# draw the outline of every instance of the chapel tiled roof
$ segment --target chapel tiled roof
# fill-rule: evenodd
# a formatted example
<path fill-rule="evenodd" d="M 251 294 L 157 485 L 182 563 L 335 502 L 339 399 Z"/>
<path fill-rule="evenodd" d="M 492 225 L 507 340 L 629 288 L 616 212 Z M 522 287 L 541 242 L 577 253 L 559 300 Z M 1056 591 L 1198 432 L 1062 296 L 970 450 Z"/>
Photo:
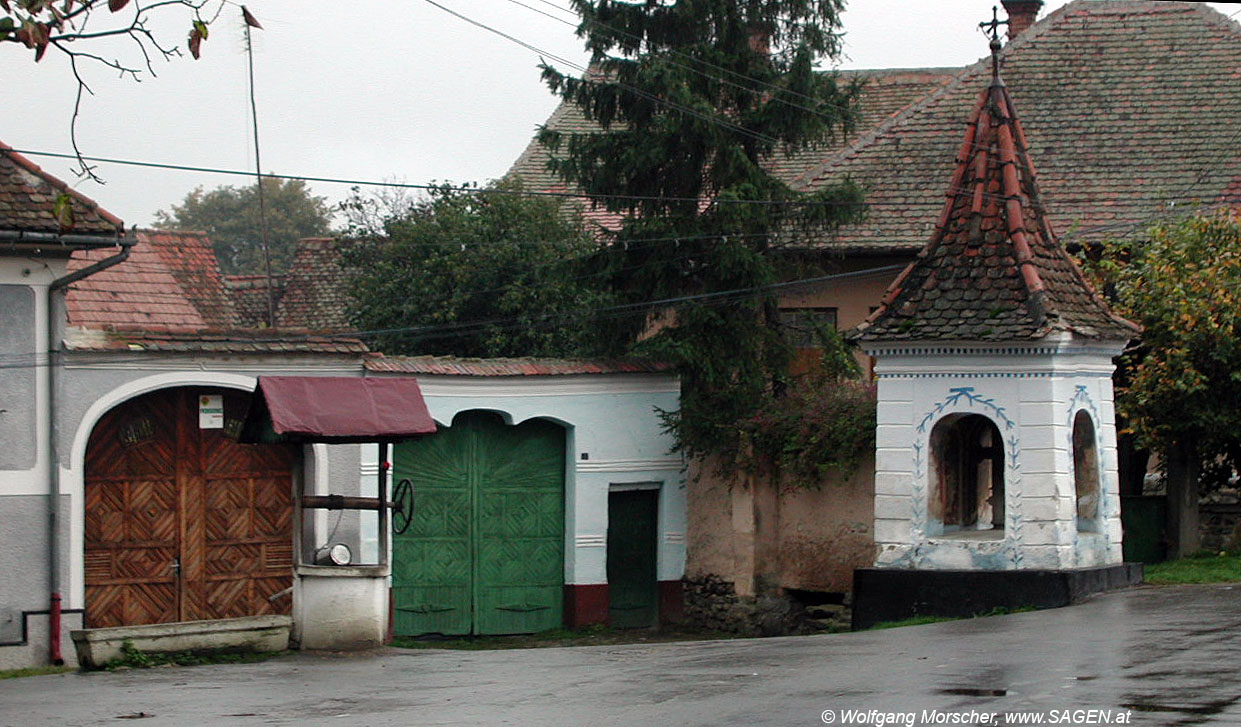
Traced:
<path fill-rule="evenodd" d="M 1137 334 L 1137 327 L 1112 315 L 1104 301 L 1093 291 L 1048 224 L 1026 138 L 1007 88 L 996 74 L 977 99 L 958 152 L 956 170 L 947 186 L 947 199 L 930 242 L 891 285 L 877 310 L 856 330 L 862 340 L 1005 341 L 1037 339 L 1060 330 L 1091 339 L 1127 340 Z"/>
<path fill-rule="evenodd" d="M 349 331 L 354 329 L 345 315 L 348 302 L 347 273 L 341 261 L 342 242 L 332 238 L 309 238 L 298 241 L 277 312 L 277 321 L 280 326 L 304 328 L 319 331 Z"/>
<path fill-rule="evenodd" d="M 228 275 L 223 277 L 223 286 L 235 309 L 238 317 L 238 324 L 243 327 L 256 328 L 268 326 L 268 278 L 264 275 Z M 285 289 L 286 275 L 273 274 L 271 281 L 274 292 L 273 303 L 277 310 Z"/>
<path fill-rule="evenodd" d="M 668 364 L 638 360 L 607 361 L 575 359 L 529 358 L 507 358 L 485 359 L 426 356 L 413 357 L 373 355 L 364 362 L 367 370 L 380 373 L 491 377 L 550 376 L 643 373 L 674 373 L 674 367 Z"/>
<path fill-rule="evenodd" d="M 1003 75 L 1019 108 L 1042 184 L 1043 198 L 1069 241 L 1091 242 L 1135 230 L 1161 213 L 1221 203 L 1241 171 L 1241 150 L 1236 133 L 1236 119 L 1241 117 L 1241 26 L 1201 3 L 1136 0 L 1077 0 L 1056 10 L 1010 43 L 1001 53 Z M 795 185 L 809 190 L 848 178 L 863 184 L 870 209 L 867 221 L 843 227 L 828 243 L 846 248 L 919 249 L 931 235 L 939 213 L 944 169 L 951 161 L 978 88 L 988 83 L 990 59 L 961 70 L 957 77 L 851 144 L 829 155 Z"/>
<path fill-rule="evenodd" d="M 58 233 L 72 233 L 86 235 L 121 236 L 124 226 L 122 221 L 101 208 L 97 203 L 73 189 L 69 185 L 44 171 L 37 165 L 0 141 L 0 230 Z M 67 229 L 61 227 L 54 212 L 55 201 L 61 194 L 67 194 L 73 211 L 73 226 Z"/>

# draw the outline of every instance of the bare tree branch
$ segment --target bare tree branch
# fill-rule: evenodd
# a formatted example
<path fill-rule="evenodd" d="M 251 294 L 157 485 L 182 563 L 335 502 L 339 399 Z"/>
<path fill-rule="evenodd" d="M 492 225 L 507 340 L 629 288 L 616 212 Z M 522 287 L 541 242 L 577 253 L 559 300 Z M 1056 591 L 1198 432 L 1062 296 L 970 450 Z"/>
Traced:
<path fill-rule="evenodd" d="M 0 43 L 18 43 L 34 51 L 34 62 L 40 62 L 49 45 L 62 52 L 78 85 L 70 125 L 70 137 L 78 162 L 77 174 L 100 183 L 104 181 L 95 172 L 95 167 L 86 163 L 78 144 L 77 125 L 85 96 L 94 94 L 84 78 L 79 60 L 114 70 L 123 78 L 140 81 L 144 75 L 156 76 L 155 59 L 167 61 L 184 56 L 178 43 L 163 41 L 146 25 L 150 15 L 157 11 L 170 12 L 179 7 L 185 11 L 191 34 L 198 35 L 196 43 L 206 39 L 208 26 L 220 17 L 224 7 L 231 0 L 160 0 L 111 2 L 103 0 L 0 0 Z M 88 45 L 109 38 L 128 38 L 136 47 L 140 62 L 128 62 L 123 56 L 77 49 L 77 44 Z M 92 25 L 99 29 L 88 29 Z"/>

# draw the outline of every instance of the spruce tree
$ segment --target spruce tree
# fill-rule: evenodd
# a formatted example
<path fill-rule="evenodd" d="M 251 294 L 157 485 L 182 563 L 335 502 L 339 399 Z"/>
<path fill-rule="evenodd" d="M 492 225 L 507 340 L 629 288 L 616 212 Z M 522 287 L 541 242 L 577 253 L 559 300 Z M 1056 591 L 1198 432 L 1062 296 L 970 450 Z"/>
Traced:
<path fill-rule="evenodd" d="M 678 363 L 683 379 L 682 411 L 667 418 L 683 451 L 692 456 L 719 455 L 726 465 L 745 452 L 746 425 L 782 394 L 791 351 L 779 332 L 775 297 L 768 287 L 787 274 L 781 250 L 807 247 L 828 228 L 858 217 L 860 196 L 856 188 L 838 187 L 807 194 L 796 192 L 771 172 L 769 162 L 780 154 L 822 143 L 850 128 L 857 88 L 815 65 L 840 53 L 839 19 L 844 0 L 685 0 L 666 1 L 573 0 L 582 21 L 577 31 L 593 54 L 590 70 L 579 79 L 545 64 L 542 75 L 552 91 L 579 108 L 600 130 L 592 133 L 569 133 L 543 128 L 539 140 L 552 150 L 551 169 L 623 221 L 608 233 L 596 264 L 611 272 L 610 287 L 626 303 L 635 304 L 631 315 L 599 322 L 617 329 L 607 339 Z"/>

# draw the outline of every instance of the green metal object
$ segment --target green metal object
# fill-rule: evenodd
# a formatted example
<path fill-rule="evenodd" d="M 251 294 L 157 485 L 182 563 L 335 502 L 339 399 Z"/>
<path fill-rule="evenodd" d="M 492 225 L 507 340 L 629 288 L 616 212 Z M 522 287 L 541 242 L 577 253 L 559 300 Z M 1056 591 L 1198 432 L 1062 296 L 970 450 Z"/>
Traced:
<path fill-rule="evenodd" d="M 609 496 L 607 544 L 607 573 L 610 600 L 609 617 L 612 626 L 618 628 L 643 628 L 657 626 L 658 608 L 656 557 L 656 542 L 658 511 L 658 489 L 611 492 Z"/>
<path fill-rule="evenodd" d="M 1166 550 L 1165 527 L 1167 507 L 1165 496 L 1131 496 L 1121 498 L 1121 509 L 1123 533 L 1123 557 L 1126 562 L 1156 563 L 1166 561 Z"/>
<path fill-rule="evenodd" d="M 393 581 L 395 615 L 394 632 L 399 635 L 528 633 L 559 627 L 563 617 L 565 436 L 563 428 L 540 419 L 509 427 L 495 414 L 469 411 L 458 416 L 450 427 L 433 436 L 395 446 L 394 480 L 409 479 L 413 484 L 415 507 L 407 532 L 394 536 Z"/>

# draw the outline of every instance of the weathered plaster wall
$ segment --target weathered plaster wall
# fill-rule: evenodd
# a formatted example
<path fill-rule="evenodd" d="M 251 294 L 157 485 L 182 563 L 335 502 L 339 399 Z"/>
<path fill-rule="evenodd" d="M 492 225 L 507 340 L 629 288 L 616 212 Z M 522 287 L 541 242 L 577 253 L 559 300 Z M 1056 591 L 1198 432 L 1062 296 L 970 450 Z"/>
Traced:
<path fill-rule="evenodd" d="M 853 568 L 870 566 L 874 556 L 873 520 L 873 458 L 867 456 L 849 478 L 834 477 L 826 479 L 817 489 L 785 489 L 780 500 L 780 583 L 782 587 L 813 591 L 846 592 L 852 590 Z"/>
<path fill-rule="evenodd" d="M 811 285 L 801 289 L 795 288 L 782 292 L 779 303 L 781 308 L 812 307 L 832 307 L 837 309 L 837 326 L 839 330 L 847 330 L 862 322 L 870 313 L 872 307 L 878 304 L 887 288 L 900 272 L 900 266 L 913 257 L 894 256 L 890 257 L 852 257 L 840 261 L 839 272 L 851 275 L 824 283 Z"/>
<path fill-rule="evenodd" d="M 728 577 L 731 583 L 738 572 L 737 551 L 740 546 L 734 534 L 732 496 L 733 486 L 741 486 L 740 477 L 732 478 L 716 473 L 717 464 L 714 460 L 691 463 L 687 487 L 687 537 L 690 545 L 686 567 L 686 578 L 700 579 L 713 574 Z"/>
<path fill-rule="evenodd" d="M 0 257 L 0 354 L 9 365 L 0 370 L 0 539 L 11 551 L 0 568 L 0 669 L 48 663 L 47 611 L 50 605 L 50 580 L 48 576 L 48 492 L 46 312 L 48 284 L 66 271 L 64 260 L 33 260 Z M 62 642 L 69 645 L 68 629 L 80 625 L 80 616 L 69 611 L 62 619 Z M 61 558 L 61 582 L 67 582 L 70 564 Z M 63 540 L 67 539 L 69 525 L 62 521 L 59 528 Z M 61 497 L 62 505 L 67 506 L 70 498 Z"/>
<path fill-rule="evenodd" d="M 0 290 L 4 291 L 0 309 L 0 353 L 8 358 L 10 366 L 0 371 L 0 411 L 0 435 L 5 446 L 0 454 L 0 495 L 42 494 L 47 492 L 47 427 L 47 290 L 50 283 L 65 272 L 65 262 L 61 260 L 31 260 L 0 257 Z"/>
<path fill-rule="evenodd" d="M 868 456 L 850 478 L 827 477 L 817 488 L 783 486 L 739 473 L 732 478 L 705 464 L 695 468 L 689 489 L 690 537 L 686 600 L 687 617 L 707 627 L 746 633 L 776 634 L 799 628 L 802 605 L 787 595 L 786 589 L 842 594 L 851 590 L 853 568 L 871 565 L 874 558 L 872 461 Z"/>
<path fill-rule="evenodd" d="M 0 471 L 32 469 L 37 461 L 37 425 L 39 420 L 34 393 L 38 382 L 34 353 L 41 347 L 35 337 L 37 307 L 35 290 L 29 286 L 0 284 L 0 364 L 0 426 L 3 432 L 4 446 L 0 448 Z"/>

